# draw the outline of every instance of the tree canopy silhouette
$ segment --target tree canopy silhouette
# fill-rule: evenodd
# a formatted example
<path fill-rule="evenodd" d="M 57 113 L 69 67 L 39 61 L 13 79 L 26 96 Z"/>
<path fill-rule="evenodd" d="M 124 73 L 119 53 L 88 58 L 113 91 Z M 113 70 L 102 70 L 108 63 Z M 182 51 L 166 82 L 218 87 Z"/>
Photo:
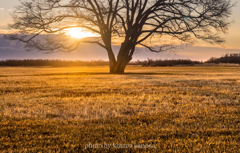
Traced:
<path fill-rule="evenodd" d="M 13 14 L 14 23 L 9 26 L 18 30 L 18 34 L 14 34 L 6 36 L 9 40 L 19 40 L 24 42 L 27 50 L 38 50 L 50 52 L 57 51 L 62 51 L 69 52 L 77 49 L 80 44 L 85 43 L 89 43 L 96 44 L 106 49 L 109 58 L 110 68 L 110 73 L 123 73 L 127 64 L 131 60 L 137 46 L 143 46 L 153 52 L 161 52 L 172 48 L 173 46 L 168 44 L 162 43 L 167 38 L 173 38 L 185 42 L 190 42 L 197 38 L 205 41 L 209 43 L 222 43 L 225 41 L 218 34 L 222 32 L 225 33 L 230 23 L 228 19 L 231 14 L 231 9 L 234 5 L 228 0 L 29 0 L 21 1 L 21 5 L 16 7 L 16 11 Z M 67 39 L 62 32 L 66 29 L 75 27 L 80 27 L 86 30 L 99 35 L 100 36 L 95 38 L 75 39 Z M 115 39 L 121 44 L 117 55 L 115 57 L 112 46 Z M 149 43 L 151 38 L 158 38 L 153 40 L 160 43 L 158 46 Z"/>

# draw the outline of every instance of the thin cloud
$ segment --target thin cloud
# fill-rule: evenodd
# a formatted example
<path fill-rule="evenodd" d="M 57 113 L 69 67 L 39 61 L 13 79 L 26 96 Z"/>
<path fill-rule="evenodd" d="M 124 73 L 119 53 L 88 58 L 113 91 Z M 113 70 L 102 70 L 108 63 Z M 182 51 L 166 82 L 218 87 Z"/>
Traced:
<path fill-rule="evenodd" d="M 25 50 L 23 48 L 11 47 L 0 47 L 0 50 Z"/>

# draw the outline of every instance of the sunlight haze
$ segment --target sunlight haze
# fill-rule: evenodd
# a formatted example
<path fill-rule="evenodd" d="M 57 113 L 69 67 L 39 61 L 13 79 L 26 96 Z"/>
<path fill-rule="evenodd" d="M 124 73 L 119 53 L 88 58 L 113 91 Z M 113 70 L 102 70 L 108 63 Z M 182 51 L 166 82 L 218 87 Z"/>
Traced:
<path fill-rule="evenodd" d="M 76 38 L 80 39 L 90 37 L 96 37 L 99 35 L 94 34 L 91 32 L 84 31 L 80 28 L 70 28 L 72 29 L 67 29 L 66 31 L 66 35 L 68 35 L 72 37 L 72 38 Z"/>

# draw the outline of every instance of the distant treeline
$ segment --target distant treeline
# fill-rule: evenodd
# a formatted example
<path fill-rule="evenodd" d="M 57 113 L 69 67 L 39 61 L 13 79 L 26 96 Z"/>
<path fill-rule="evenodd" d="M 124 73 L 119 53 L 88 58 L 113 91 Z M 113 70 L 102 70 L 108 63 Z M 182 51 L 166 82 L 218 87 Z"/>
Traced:
<path fill-rule="evenodd" d="M 150 66 L 148 67 L 164 66 L 169 66 L 184 65 L 192 66 L 196 64 L 200 64 L 202 62 L 196 61 L 192 61 L 189 59 L 181 59 L 173 60 L 175 59 L 169 60 L 163 60 L 159 59 L 155 60 L 149 59 L 145 61 L 138 61 L 134 63 L 137 65 L 141 65 L 145 67 L 146 67 Z"/>
<path fill-rule="evenodd" d="M 128 64 L 129 65 L 140 65 L 145 67 L 168 66 L 175 66 L 180 65 L 189 66 L 193 66 L 196 64 L 213 63 L 220 64 L 218 63 L 223 63 L 240 64 L 240 53 L 238 54 L 228 54 L 224 55 L 220 58 L 212 57 L 208 60 L 205 62 L 193 61 L 189 59 L 177 59 L 167 60 L 155 59 L 157 60 L 150 59 L 143 61 L 133 61 Z M 33 60 L 35 59 L 16 60 L 12 59 L 14 60 L 6 60 L 0 61 L 0 66 L 51 66 L 55 67 L 72 66 L 104 66 L 109 65 L 108 61 L 99 60 L 93 61 L 82 61 L 78 60 L 74 61 L 62 60 L 57 60 L 39 59 Z"/>
<path fill-rule="evenodd" d="M 240 64 L 240 52 L 239 54 L 233 53 L 235 54 L 226 54 L 219 58 L 213 57 L 212 57 L 208 60 L 205 62 L 193 61 L 189 59 L 177 59 L 167 60 L 155 59 L 157 60 L 150 59 L 143 61 L 137 61 L 132 63 L 132 64 L 135 63 L 137 65 L 148 66 L 152 67 L 161 66 L 175 66 L 179 65 L 194 66 L 196 64 L 212 63 L 218 64 L 221 63 L 227 63 L 236 64 Z"/>
<path fill-rule="evenodd" d="M 238 64 L 236 63 L 240 64 L 240 53 L 238 54 L 228 54 L 221 56 L 223 57 L 217 58 L 213 57 L 206 61 L 206 63 L 218 63 L 216 64 L 221 63 L 233 63 Z"/>
<path fill-rule="evenodd" d="M 0 61 L 0 66 L 52 66 L 56 67 L 71 66 L 104 66 L 110 64 L 108 63 L 110 62 L 101 60 L 93 61 L 82 61 L 78 60 L 74 61 L 62 60 L 57 60 L 39 59 L 30 59 L 18 60 L 12 59 L 14 60 L 6 60 Z"/>

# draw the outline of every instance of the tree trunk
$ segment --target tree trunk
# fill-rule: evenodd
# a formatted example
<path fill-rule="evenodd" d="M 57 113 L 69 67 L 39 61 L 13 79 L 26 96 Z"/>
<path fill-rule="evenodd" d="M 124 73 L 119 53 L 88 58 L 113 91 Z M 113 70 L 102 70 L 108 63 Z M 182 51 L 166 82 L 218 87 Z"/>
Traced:
<path fill-rule="evenodd" d="M 127 64 L 131 61 L 132 57 L 127 54 L 120 54 L 122 53 L 120 49 L 120 51 L 116 62 L 112 62 L 110 58 L 110 73 L 113 74 L 123 74 Z"/>
<path fill-rule="evenodd" d="M 131 61 L 132 57 L 132 56 L 133 55 L 129 54 L 131 49 L 130 45 L 127 44 L 129 43 L 122 43 L 122 44 L 117 57 L 117 60 L 111 56 L 109 56 L 110 68 L 110 73 L 113 74 L 123 74 L 127 64 Z"/>
<path fill-rule="evenodd" d="M 123 74 L 127 64 L 128 64 L 131 59 L 128 57 L 124 57 L 126 58 L 118 59 L 117 62 L 113 65 L 112 66 L 110 61 L 110 73 L 113 74 Z"/>

